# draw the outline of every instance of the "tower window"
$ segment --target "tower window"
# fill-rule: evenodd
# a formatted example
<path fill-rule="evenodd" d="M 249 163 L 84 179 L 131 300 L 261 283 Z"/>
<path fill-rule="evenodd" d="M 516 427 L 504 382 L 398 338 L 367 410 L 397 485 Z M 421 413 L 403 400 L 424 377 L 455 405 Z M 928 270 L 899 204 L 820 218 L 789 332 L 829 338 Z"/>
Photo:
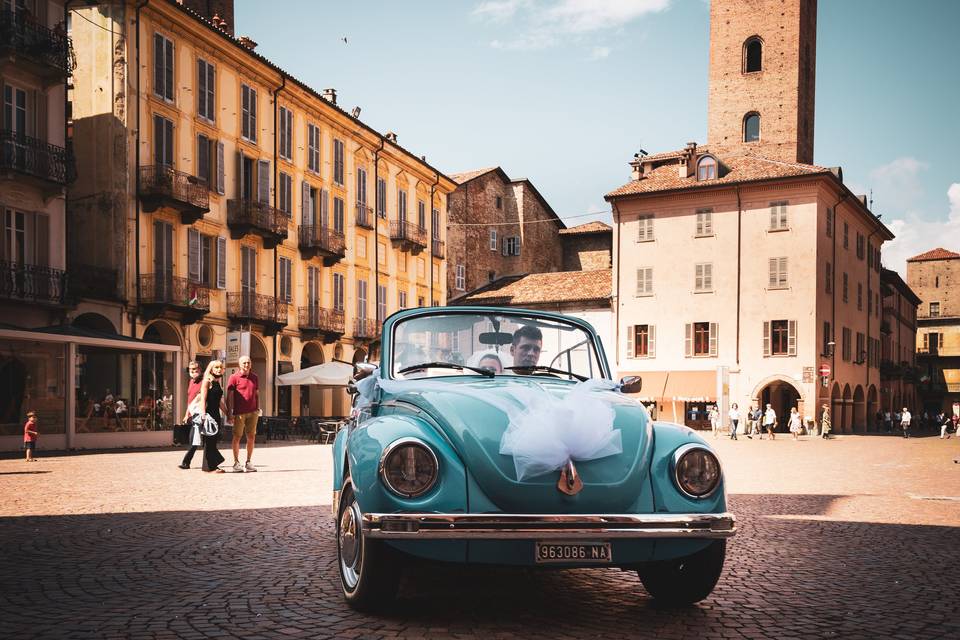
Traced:
<path fill-rule="evenodd" d="M 747 73 L 762 71 L 762 42 L 759 37 L 752 37 L 745 42 L 744 47 L 744 72 Z"/>
<path fill-rule="evenodd" d="M 716 179 L 717 177 L 717 161 L 711 156 L 705 155 L 698 161 L 697 168 L 697 177 L 698 181 Z"/>
<path fill-rule="evenodd" d="M 749 113 L 744 118 L 743 136 L 744 142 L 754 142 L 760 140 L 760 116 L 756 113 Z"/>

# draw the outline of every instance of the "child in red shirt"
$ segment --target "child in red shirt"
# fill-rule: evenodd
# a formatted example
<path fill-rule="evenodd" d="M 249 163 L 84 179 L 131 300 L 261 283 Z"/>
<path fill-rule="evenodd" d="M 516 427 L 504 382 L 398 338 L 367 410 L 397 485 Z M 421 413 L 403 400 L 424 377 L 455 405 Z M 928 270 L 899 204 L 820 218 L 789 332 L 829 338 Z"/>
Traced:
<path fill-rule="evenodd" d="M 37 420 L 36 412 L 30 411 L 27 414 L 27 420 L 24 426 L 24 448 L 27 462 L 36 461 L 33 455 L 38 437 Z"/>

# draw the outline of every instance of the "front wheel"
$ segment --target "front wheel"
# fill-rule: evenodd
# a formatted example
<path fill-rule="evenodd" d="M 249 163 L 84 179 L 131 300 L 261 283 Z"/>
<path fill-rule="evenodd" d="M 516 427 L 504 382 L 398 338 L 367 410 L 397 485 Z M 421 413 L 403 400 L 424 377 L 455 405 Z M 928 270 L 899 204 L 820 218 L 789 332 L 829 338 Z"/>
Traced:
<path fill-rule="evenodd" d="M 725 559 L 725 540 L 717 540 L 712 542 L 704 549 L 691 555 L 667 561 L 652 562 L 638 569 L 638 574 L 642 583 L 651 596 L 661 603 L 674 606 L 689 605 L 706 598 L 712 591 L 720 577 Z"/>
<path fill-rule="evenodd" d="M 351 485 L 344 488 L 341 498 L 337 520 L 337 542 L 338 564 L 343 594 L 348 604 L 356 610 L 371 611 L 384 607 L 394 599 L 399 584 L 400 570 L 395 554 L 382 541 L 370 539 L 363 535 L 360 510 Z"/>

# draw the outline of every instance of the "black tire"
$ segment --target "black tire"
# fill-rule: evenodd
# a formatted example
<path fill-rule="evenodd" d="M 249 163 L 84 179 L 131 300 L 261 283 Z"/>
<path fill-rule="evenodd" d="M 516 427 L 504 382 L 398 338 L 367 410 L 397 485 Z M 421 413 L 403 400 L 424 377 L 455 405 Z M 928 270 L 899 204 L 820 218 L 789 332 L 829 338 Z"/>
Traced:
<path fill-rule="evenodd" d="M 352 487 L 349 483 L 342 491 L 336 522 L 336 539 L 338 567 L 343 595 L 348 604 L 355 610 L 369 612 L 380 610 L 390 605 L 396 596 L 401 574 L 401 568 L 395 553 L 379 540 L 372 540 L 363 535 L 359 519 L 360 513 Z"/>
<path fill-rule="evenodd" d="M 716 540 L 700 551 L 689 556 L 666 561 L 652 562 L 638 569 L 640 579 L 649 594 L 660 603 L 670 606 L 681 606 L 690 605 L 706 598 L 713 590 L 721 575 L 725 557 L 726 540 Z"/>

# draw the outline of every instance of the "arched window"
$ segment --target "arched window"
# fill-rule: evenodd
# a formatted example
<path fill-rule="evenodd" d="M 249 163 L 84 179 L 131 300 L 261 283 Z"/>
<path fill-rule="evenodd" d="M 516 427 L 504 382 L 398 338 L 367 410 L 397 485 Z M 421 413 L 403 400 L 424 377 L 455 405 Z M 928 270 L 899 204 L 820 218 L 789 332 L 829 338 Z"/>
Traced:
<path fill-rule="evenodd" d="M 754 142 L 760 140 L 760 115 L 754 112 L 748 114 L 744 117 L 743 134 L 743 138 L 744 142 Z"/>
<path fill-rule="evenodd" d="M 757 72 L 762 70 L 762 42 L 759 37 L 752 37 L 744 43 L 744 73 Z"/>
<path fill-rule="evenodd" d="M 717 163 L 714 157 L 707 155 L 701 157 L 697 165 L 697 181 L 716 179 L 717 177 Z"/>

